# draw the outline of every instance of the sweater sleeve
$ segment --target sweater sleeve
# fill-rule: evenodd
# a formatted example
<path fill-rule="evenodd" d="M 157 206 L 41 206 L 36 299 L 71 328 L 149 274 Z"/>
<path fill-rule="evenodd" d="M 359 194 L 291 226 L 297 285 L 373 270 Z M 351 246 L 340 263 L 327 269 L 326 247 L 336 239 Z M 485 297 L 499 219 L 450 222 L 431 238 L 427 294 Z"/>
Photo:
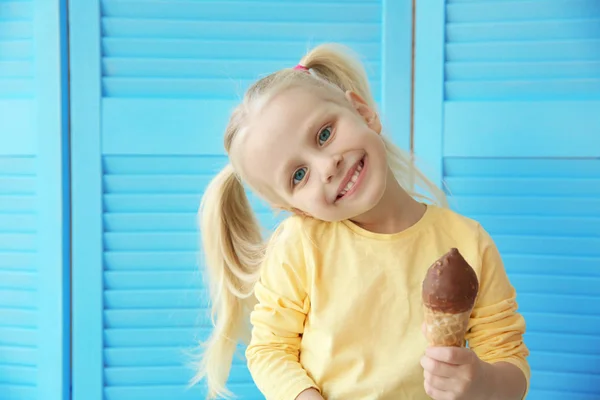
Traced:
<path fill-rule="evenodd" d="M 523 316 L 517 312 L 518 306 L 516 299 L 516 292 L 509 280 L 497 247 L 488 233 L 480 226 L 480 251 L 482 266 L 480 277 L 480 291 L 470 320 L 466 338 L 470 347 L 480 359 L 489 363 L 508 362 L 518 367 L 523 373 L 527 382 L 526 394 L 529 390 L 530 374 L 530 368 L 526 358 L 530 354 L 523 340 L 526 325 Z"/>
<path fill-rule="evenodd" d="M 252 335 L 246 354 L 249 369 L 257 386 L 267 400 L 293 400 L 303 391 L 310 388 L 319 389 L 303 368 L 299 360 L 301 337 L 310 304 L 306 289 L 306 268 L 301 241 L 295 232 L 285 232 L 278 239 L 269 252 L 262 269 L 261 278 L 255 288 L 255 294 L 258 302 L 251 315 Z"/>

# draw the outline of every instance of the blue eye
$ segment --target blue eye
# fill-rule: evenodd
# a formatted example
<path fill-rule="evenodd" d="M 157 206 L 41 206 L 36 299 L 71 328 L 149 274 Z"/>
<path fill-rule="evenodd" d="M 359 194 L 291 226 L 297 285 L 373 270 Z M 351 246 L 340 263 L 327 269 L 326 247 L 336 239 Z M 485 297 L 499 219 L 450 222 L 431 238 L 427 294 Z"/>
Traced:
<path fill-rule="evenodd" d="M 329 139 L 331 135 L 331 129 L 330 127 L 326 127 L 320 131 L 319 134 L 318 139 L 319 145 L 322 145 L 329 140 Z"/>
<path fill-rule="evenodd" d="M 294 186 L 300 183 L 304 178 L 306 174 L 306 168 L 300 168 L 294 172 L 293 179 L 293 184 Z"/>

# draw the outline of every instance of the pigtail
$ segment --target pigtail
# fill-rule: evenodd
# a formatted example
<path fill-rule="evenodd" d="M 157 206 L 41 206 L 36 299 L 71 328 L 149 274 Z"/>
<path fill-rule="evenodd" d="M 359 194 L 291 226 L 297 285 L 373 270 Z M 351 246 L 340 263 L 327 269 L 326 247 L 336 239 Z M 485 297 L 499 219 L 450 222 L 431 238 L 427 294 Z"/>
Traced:
<path fill-rule="evenodd" d="M 253 290 L 259 276 L 259 267 L 264 255 L 264 243 L 262 239 L 259 225 L 251 208 L 243 186 L 229 164 L 210 183 L 203 197 L 200 209 L 200 220 L 202 243 L 208 276 L 214 328 L 209 339 L 204 345 L 204 349 L 196 374 L 191 383 L 194 384 L 205 378 L 208 388 L 208 398 L 225 397 L 232 396 L 225 386 L 230 372 L 232 360 L 238 341 L 248 341 L 250 335 L 249 314 L 254 303 Z"/>
<path fill-rule="evenodd" d="M 316 47 L 303 57 L 299 63 L 312 71 L 319 77 L 327 81 L 340 88 L 344 92 L 350 90 L 360 95 L 367 103 L 371 108 L 376 109 L 376 104 L 370 90 L 367 74 L 357 55 L 353 53 L 350 49 L 342 45 L 328 43 Z"/>

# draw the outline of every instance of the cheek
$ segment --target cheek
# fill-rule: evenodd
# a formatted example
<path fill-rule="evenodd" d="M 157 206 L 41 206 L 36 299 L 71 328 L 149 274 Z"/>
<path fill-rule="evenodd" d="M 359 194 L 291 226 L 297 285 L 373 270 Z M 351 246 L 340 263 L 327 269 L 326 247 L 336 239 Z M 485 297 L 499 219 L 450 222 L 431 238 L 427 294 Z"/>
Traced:
<path fill-rule="evenodd" d="M 303 193 L 296 196 L 295 195 L 293 207 L 297 209 L 303 210 L 306 214 L 320 216 L 321 212 L 331 206 L 327 203 L 323 193 L 318 192 L 314 190 L 310 192 L 306 191 Z"/>
<path fill-rule="evenodd" d="M 289 208 L 288 201 L 279 194 L 275 189 L 264 182 L 260 181 L 256 181 L 251 184 L 247 182 L 246 183 L 250 188 L 251 192 L 261 199 L 263 203 L 267 203 L 269 207 L 276 210 Z M 249 194 L 247 191 L 247 195 Z M 250 197 L 248 200 L 250 201 Z"/>
<path fill-rule="evenodd" d="M 380 136 L 375 137 L 371 146 L 370 145 L 371 154 L 371 158 L 374 158 L 375 163 L 379 166 L 387 168 L 388 161 L 387 160 L 387 153 L 385 145 L 383 141 Z"/>

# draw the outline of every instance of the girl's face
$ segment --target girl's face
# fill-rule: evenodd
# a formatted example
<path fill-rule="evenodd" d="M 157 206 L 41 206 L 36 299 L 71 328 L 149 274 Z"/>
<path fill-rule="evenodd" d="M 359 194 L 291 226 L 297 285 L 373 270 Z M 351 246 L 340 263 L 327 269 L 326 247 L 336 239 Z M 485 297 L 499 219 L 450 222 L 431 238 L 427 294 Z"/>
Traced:
<path fill-rule="evenodd" d="M 380 136 L 381 127 L 375 111 L 368 107 L 360 97 L 350 92 L 346 94 L 347 104 L 341 104 L 324 98 L 313 91 L 300 88 L 293 88 L 276 95 L 255 114 L 246 130 L 240 131 L 232 146 L 231 153 L 243 172 L 243 177 L 276 207 L 300 212 L 325 221 L 336 221 L 355 218 L 373 209 L 383 196 L 389 171 L 384 144 Z"/>

